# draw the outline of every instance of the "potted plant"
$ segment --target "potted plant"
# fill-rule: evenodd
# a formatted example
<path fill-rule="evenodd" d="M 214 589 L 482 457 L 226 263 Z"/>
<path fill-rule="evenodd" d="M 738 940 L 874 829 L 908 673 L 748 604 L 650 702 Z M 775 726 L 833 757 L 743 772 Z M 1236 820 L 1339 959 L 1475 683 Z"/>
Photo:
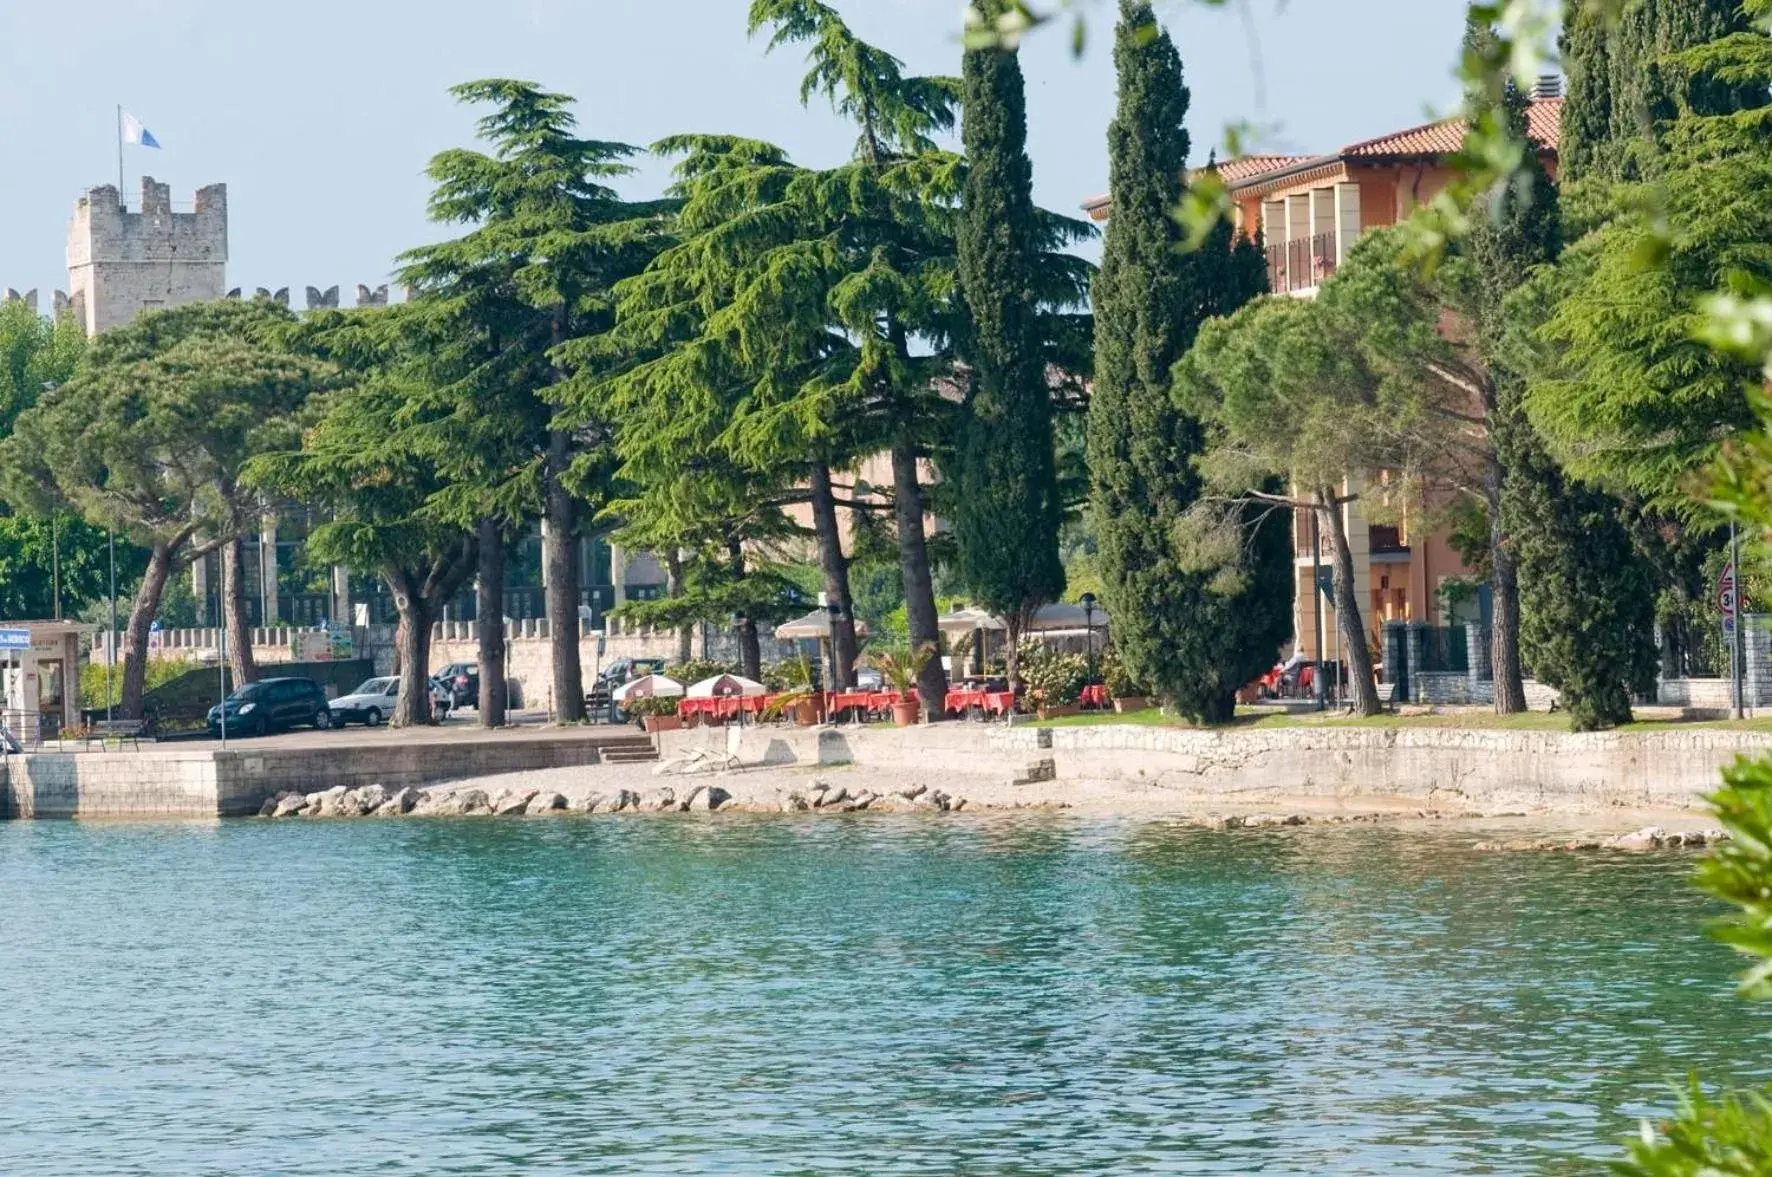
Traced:
<path fill-rule="evenodd" d="M 765 713 L 780 717 L 791 716 L 797 725 L 805 727 L 818 725 L 822 717 L 818 694 L 814 689 L 814 672 L 811 662 L 803 655 L 783 661 L 773 669 L 772 678 L 777 691 Z"/>
<path fill-rule="evenodd" d="M 894 724 L 900 727 L 914 726 L 918 721 L 922 708 L 916 693 L 918 679 L 935 653 L 934 648 L 926 645 L 916 649 L 892 651 L 881 651 L 872 655 L 871 662 L 886 684 L 899 695 L 899 701 L 892 705 Z"/>
<path fill-rule="evenodd" d="M 1147 710 L 1151 705 L 1148 691 L 1132 677 L 1115 648 L 1110 645 L 1103 653 L 1101 666 L 1104 682 L 1113 701 L 1116 712 L 1123 714 Z"/>
<path fill-rule="evenodd" d="M 648 734 L 681 729 L 684 725 L 678 713 L 678 700 L 674 698 L 651 697 L 633 700 L 623 704 L 624 712 L 640 719 L 643 728 Z"/>

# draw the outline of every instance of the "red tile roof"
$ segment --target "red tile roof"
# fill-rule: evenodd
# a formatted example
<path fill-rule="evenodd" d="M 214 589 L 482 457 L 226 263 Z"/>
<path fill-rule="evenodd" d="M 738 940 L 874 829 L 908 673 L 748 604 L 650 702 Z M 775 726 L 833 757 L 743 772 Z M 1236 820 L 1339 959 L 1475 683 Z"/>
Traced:
<path fill-rule="evenodd" d="M 1338 154 L 1345 158 L 1369 159 L 1379 157 L 1451 155 L 1461 149 L 1468 127 L 1464 117 L 1455 117 L 1356 143 L 1343 148 Z M 1543 150 L 1554 151 L 1558 149 L 1563 98 L 1533 100 L 1528 109 L 1528 134 Z"/>
<path fill-rule="evenodd" d="M 1221 178 L 1229 185 L 1302 162 L 1313 157 L 1298 155 L 1269 154 L 1256 154 L 1233 159 L 1217 165 L 1215 169 Z"/>

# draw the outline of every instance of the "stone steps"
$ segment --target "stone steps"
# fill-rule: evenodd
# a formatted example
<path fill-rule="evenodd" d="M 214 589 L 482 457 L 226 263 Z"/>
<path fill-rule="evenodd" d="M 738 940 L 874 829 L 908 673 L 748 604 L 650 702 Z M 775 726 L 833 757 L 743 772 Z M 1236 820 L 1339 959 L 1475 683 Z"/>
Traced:
<path fill-rule="evenodd" d="M 648 739 L 635 739 L 604 745 L 602 749 L 602 761 L 607 764 L 629 764 L 655 762 L 659 760 L 659 753 Z"/>

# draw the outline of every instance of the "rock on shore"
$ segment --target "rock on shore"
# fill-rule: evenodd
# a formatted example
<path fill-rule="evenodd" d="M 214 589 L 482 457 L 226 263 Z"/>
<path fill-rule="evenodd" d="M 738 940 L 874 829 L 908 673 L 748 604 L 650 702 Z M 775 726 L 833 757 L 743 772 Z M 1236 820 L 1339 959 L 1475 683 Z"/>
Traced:
<path fill-rule="evenodd" d="M 1604 838 L 1552 839 L 1548 838 L 1481 841 L 1473 847 L 1479 851 L 1510 852 L 1531 852 L 1558 851 L 1577 852 L 1606 850 L 1636 852 L 1706 847 L 1730 840 L 1730 835 L 1722 829 L 1676 832 L 1657 826 L 1647 826 L 1634 831 Z"/>

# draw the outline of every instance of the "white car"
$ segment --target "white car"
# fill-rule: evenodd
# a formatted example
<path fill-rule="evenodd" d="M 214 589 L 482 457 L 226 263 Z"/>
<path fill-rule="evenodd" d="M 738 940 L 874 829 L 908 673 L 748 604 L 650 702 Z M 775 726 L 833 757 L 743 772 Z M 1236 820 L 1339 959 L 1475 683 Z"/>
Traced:
<path fill-rule="evenodd" d="M 399 678 L 395 676 L 368 679 L 349 694 L 333 700 L 329 703 L 334 727 L 342 727 L 351 722 L 359 722 L 371 727 L 381 726 L 394 712 L 399 690 Z M 430 691 L 432 709 L 439 719 L 446 718 L 450 707 L 449 693 L 436 683 L 427 681 Z"/>

